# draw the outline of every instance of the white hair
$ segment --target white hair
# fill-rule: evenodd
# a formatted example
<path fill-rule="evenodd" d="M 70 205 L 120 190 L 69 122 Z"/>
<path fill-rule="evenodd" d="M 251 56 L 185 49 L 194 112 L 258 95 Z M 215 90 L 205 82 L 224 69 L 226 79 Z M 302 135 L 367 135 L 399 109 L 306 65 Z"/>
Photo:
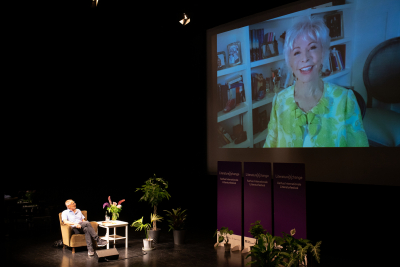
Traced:
<path fill-rule="evenodd" d="M 321 17 L 312 17 L 308 16 L 293 25 L 287 30 L 285 38 L 283 51 L 285 58 L 286 63 L 290 71 L 292 71 L 289 61 L 289 57 L 290 53 L 293 49 L 294 42 L 298 36 L 303 36 L 304 39 L 307 36 L 317 42 L 320 42 L 322 46 L 322 57 L 323 61 L 329 54 L 330 41 L 329 30 Z"/>
<path fill-rule="evenodd" d="M 69 206 L 71 202 L 75 202 L 71 199 L 69 199 L 65 201 L 65 204 L 68 209 L 68 204 Z"/>

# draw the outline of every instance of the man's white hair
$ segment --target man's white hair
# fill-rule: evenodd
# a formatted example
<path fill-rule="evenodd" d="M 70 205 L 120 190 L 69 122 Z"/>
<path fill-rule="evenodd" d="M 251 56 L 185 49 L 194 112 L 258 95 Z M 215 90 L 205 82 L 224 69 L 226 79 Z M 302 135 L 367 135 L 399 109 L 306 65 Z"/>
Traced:
<path fill-rule="evenodd" d="M 70 203 L 75 201 L 71 200 L 73 199 L 69 199 L 65 201 L 65 204 L 68 209 L 68 205 L 72 204 Z"/>

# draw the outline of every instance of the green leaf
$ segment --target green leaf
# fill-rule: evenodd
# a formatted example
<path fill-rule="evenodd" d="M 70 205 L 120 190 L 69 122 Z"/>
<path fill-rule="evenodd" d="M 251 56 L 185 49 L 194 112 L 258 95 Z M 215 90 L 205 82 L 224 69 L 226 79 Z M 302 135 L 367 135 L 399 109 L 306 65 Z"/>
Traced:
<path fill-rule="evenodd" d="M 314 257 L 317 261 L 319 264 L 320 262 L 320 246 L 322 242 L 323 241 L 318 241 L 320 242 L 317 242 L 315 246 L 310 245 L 311 251 Z"/>

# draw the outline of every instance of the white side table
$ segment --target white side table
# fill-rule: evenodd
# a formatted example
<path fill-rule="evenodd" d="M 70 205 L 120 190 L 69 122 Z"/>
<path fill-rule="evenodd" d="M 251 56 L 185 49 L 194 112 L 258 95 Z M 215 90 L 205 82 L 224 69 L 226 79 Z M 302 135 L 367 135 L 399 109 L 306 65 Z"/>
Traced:
<path fill-rule="evenodd" d="M 99 227 L 107 229 L 106 236 L 98 236 L 102 239 L 108 241 L 107 245 L 107 249 L 109 249 L 109 244 L 110 240 L 114 240 L 114 249 L 115 247 L 115 241 L 118 240 L 125 239 L 125 247 L 128 248 L 128 222 L 121 221 L 115 220 L 116 221 L 111 221 L 107 222 L 103 221 L 99 221 L 97 222 Z M 118 227 L 125 227 L 125 236 L 122 236 L 116 235 L 116 228 Z M 110 228 L 113 228 L 113 235 L 110 235 Z"/>

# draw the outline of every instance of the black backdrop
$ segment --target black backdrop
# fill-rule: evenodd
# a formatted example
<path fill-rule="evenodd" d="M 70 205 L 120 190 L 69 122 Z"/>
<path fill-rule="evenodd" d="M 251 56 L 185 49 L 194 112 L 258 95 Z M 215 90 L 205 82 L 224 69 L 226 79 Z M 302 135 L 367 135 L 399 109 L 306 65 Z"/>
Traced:
<path fill-rule="evenodd" d="M 189 211 L 188 225 L 194 229 L 203 229 L 212 235 L 216 225 L 216 177 L 206 174 L 206 29 L 258 12 L 252 7 L 229 7 L 228 3 L 217 6 L 205 3 L 175 4 L 153 7 L 147 7 L 100 0 L 98 10 L 91 10 L 88 5 L 55 7 L 49 12 L 40 11 L 32 12 L 10 33 L 10 52 L 13 56 L 10 66 L 10 76 L 14 81 L 6 117 L 10 119 L 9 136 L 6 142 L 11 148 L 6 154 L 6 166 L 11 170 L 4 179 L 4 193 L 15 196 L 26 190 L 37 190 L 37 197 L 53 207 L 55 212 L 63 210 L 65 200 L 72 197 L 78 204 L 78 208 L 89 210 L 89 220 L 103 219 L 104 211 L 100 208 L 110 194 L 114 202 L 125 198 L 121 219 L 131 222 L 143 216 L 148 217 L 153 210 L 145 203 L 137 202 L 141 195 L 133 191 L 154 173 L 169 180 L 171 199 L 162 203 L 159 210 L 181 207 Z M 387 250 L 395 249 L 396 223 L 395 218 L 398 208 L 399 187 L 307 182 L 307 236 L 314 241 L 323 240 L 322 251 L 332 251 L 342 244 L 342 256 L 356 252 L 366 256 L 370 242 L 376 242 Z M 178 22 L 184 11 L 193 21 L 183 28 Z M 270 8 L 272 4 L 258 3 L 260 11 Z M 20 19 L 30 7 L 19 11 Z M 375 253 L 368 257 L 379 258 Z"/>

